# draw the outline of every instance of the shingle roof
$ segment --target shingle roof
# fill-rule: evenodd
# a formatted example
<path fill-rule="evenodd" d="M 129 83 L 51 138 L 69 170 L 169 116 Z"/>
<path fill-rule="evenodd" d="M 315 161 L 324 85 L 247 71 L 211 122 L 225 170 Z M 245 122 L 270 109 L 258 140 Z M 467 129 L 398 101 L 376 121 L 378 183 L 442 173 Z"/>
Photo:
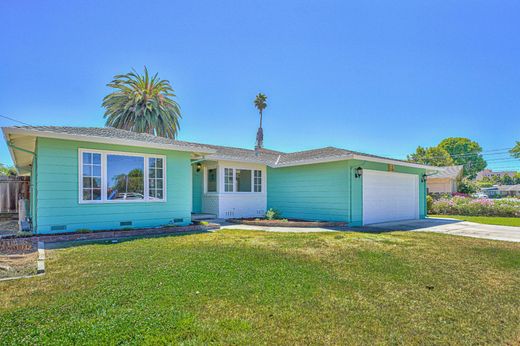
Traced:
<path fill-rule="evenodd" d="M 4 132 L 9 133 L 19 131 L 34 133 L 44 135 L 65 135 L 77 137 L 85 137 L 85 140 L 104 140 L 108 139 L 129 141 L 136 145 L 140 143 L 150 145 L 157 145 L 162 148 L 197 152 L 205 154 L 206 159 L 253 162 L 251 163 L 262 163 L 272 167 L 279 167 L 317 162 L 330 161 L 353 158 L 368 160 L 372 158 L 392 161 L 406 163 L 406 165 L 426 167 L 405 161 L 332 147 L 326 147 L 322 148 L 289 153 L 266 149 L 255 150 L 240 148 L 197 143 L 174 140 L 143 133 L 139 133 L 107 127 L 73 127 L 51 126 L 16 126 L 14 127 L 4 128 Z"/>
<path fill-rule="evenodd" d="M 458 165 L 454 166 L 449 166 L 439 167 L 444 169 L 445 170 L 441 171 L 434 175 L 431 175 L 430 178 L 447 178 L 456 179 L 461 173 L 463 169 L 463 165 Z"/>

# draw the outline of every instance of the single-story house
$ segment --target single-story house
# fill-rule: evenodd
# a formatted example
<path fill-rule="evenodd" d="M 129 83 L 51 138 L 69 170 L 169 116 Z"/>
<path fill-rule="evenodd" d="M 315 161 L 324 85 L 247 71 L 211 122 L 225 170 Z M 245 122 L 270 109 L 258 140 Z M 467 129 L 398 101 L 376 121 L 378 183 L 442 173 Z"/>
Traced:
<path fill-rule="evenodd" d="M 264 149 L 253 150 L 185 142 L 111 128 L 93 128 L 44 126 L 28 127 L 4 127 L 3 131 L 14 163 L 21 174 L 30 176 L 31 182 L 29 215 L 34 233 L 60 233 L 84 229 L 98 230 L 160 226 L 165 224 L 184 225 L 191 223 L 193 213 L 208 213 L 220 218 L 263 216 L 269 208 L 277 209 L 283 217 L 310 220 L 344 221 L 353 226 L 396 220 L 417 219 L 426 217 L 426 177 L 440 168 L 330 147 L 290 153 Z"/>
<path fill-rule="evenodd" d="M 516 197 L 520 196 L 520 184 L 516 184 L 514 185 L 498 185 L 498 189 L 500 193 L 500 196 L 505 197 Z"/>
<path fill-rule="evenodd" d="M 463 165 L 458 165 L 454 166 L 445 166 L 440 168 L 444 169 L 432 175 L 427 177 L 427 185 L 428 193 L 453 193 L 457 192 L 458 184 L 462 178 L 463 172 Z"/>

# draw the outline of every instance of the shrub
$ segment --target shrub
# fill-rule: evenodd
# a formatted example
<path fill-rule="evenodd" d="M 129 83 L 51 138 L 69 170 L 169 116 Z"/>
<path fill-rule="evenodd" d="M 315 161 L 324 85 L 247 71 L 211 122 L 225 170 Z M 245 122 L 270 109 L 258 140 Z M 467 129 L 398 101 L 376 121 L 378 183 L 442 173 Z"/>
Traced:
<path fill-rule="evenodd" d="M 432 196 L 428 195 L 427 195 L 426 199 L 427 209 L 428 213 L 431 213 L 432 211 L 433 203 L 434 205 L 434 200 Z"/>
<path fill-rule="evenodd" d="M 466 197 L 456 196 L 452 198 L 441 198 L 433 202 L 430 213 L 435 214 L 457 215 L 476 216 L 487 216 L 510 217 L 520 217 L 520 201 L 513 199 L 500 199 L 496 200 L 486 199 L 475 199 Z"/>
<path fill-rule="evenodd" d="M 276 210 L 272 208 L 270 208 L 266 213 L 265 215 L 266 219 L 271 220 L 279 219 L 281 218 L 281 214 Z"/>

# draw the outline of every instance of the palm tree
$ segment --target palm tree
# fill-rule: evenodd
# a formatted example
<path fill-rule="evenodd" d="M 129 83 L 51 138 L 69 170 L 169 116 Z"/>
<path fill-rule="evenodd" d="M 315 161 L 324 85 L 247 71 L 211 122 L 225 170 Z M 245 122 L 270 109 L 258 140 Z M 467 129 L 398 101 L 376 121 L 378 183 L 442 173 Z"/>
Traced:
<path fill-rule="evenodd" d="M 133 69 L 130 73 L 115 76 L 113 81 L 107 85 L 117 90 L 104 97 L 102 105 L 105 109 L 106 126 L 142 133 L 146 133 L 158 136 L 175 139 L 180 128 L 179 122 L 181 118 L 180 107 L 174 99 L 176 97 L 169 81 L 160 79 L 156 73 L 151 79 L 145 65 L 143 76 Z"/>
<path fill-rule="evenodd" d="M 267 107 L 267 103 L 266 102 L 267 98 L 265 94 L 261 93 L 259 93 L 256 97 L 254 101 L 254 106 L 258 109 L 260 116 L 260 121 L 259 128 L 257 132 L 256 140 L 257 140 L 256 146 L 255 148 L 260 150 L 263 146 L 263 131 L 262 126 L 263 110 Z"/>

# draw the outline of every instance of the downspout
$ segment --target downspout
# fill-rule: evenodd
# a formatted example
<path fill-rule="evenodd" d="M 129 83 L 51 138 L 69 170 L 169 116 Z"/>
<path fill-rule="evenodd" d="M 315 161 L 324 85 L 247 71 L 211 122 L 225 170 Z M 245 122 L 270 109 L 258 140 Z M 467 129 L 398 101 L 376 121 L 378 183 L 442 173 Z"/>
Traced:
<path fill-rule="evenodd" d="M 37 209 L 37 190 L 36 183 L 34 178 L 38 178 L 32 176 L 34 170 L 34 175 L 37 175 L 37 155 L 36 153 L 26 149 L 15 146 L 12 141 L 8 141 L 7 144 L 10 148 L 24 152 L 33 155 L 34 159 L 33 160 L 33 165 L 31 175 L 31 185 L 33 188 L 32 198 L 34 203 L 34 207 L 31 202 L 31 215 L 32 221 L 33 231 L 36 230 L 36 223 L 37 217 L 36 219 Z"/>

